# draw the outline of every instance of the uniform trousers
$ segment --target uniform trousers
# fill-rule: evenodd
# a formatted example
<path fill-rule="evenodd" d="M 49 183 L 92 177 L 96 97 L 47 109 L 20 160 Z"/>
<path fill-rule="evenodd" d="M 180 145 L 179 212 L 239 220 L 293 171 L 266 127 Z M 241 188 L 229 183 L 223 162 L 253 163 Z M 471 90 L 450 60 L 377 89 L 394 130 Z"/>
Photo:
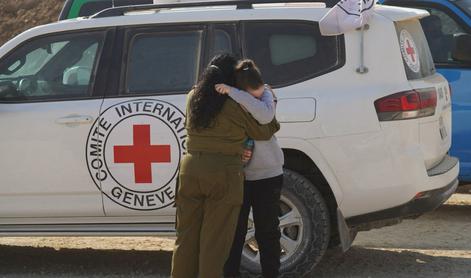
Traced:
<path fill-rule="evenodd" d="M 171 275 L 175 278 L 220 278 L 223 273 L 223 268 L 231 247 L 243 198 L 243 170 L 240 154 L 234 155 L 226 155 L 218 153 L 190 152 L 184 156 L 180 165 L 179 184 L 176 197 L 177 221 L 176 227 L 177 237 L 173 254 Z"/>

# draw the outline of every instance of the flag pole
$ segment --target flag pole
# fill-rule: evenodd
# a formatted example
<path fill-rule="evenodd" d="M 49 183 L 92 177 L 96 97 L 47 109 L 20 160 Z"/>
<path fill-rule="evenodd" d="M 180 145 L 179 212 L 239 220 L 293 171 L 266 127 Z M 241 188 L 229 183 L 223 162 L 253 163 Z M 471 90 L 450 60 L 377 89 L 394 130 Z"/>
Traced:
<path fill-rule="evenodd" d="M 369 29 L 369 25 L 368 24 L 364 24 L 363 26 L 356 30 L 360 30 L 360 64 L 359 68 L 356 69 L 357 73 L 361 74 L 365 74 L 368 72 L 368 68 L 365 66 L 364 59 L 364 32 Z"/>

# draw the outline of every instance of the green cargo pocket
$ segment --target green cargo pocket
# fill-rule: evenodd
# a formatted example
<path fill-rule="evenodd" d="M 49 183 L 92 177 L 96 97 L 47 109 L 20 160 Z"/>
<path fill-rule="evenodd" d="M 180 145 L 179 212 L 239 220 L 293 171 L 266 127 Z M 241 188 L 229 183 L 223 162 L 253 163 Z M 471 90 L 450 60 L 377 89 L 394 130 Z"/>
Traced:
<path fill-rule="evenodd" d="M 243 201 L 243 191 L 244 175 L 241 166 L 234 165 L 236 166 L 226 166 L 226 180 L 225 184 L 226 188 L 226 196 L 224 197 L 224 201 L 232 205 L 242 205 Z"/>
<path fill-rule="evenodd" d="M 179 182 L 180 180 L 179 175 L 177 175 L 176 180 L 175 191 L 175 195 L 173 207 L 176 207 L 177 205 L 178 196 L 179 186 Z"/>
<path fill-rule="evenodd" d="M 179 197 L 180 183 L 182 179 L 180 174 L 179 174 L 176 179 L 175 192 L 174 207 L 176 207 L 177 206 L 179 201 Z"/>

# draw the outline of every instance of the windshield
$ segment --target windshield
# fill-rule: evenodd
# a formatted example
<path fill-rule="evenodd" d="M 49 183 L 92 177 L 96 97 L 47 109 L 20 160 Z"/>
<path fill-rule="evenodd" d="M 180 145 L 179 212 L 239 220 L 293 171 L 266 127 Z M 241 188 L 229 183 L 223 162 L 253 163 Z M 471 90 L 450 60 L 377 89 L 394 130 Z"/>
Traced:
<path fill-rule="evenodd" d="M 471 17 L 471 0 L 460 0 L 453 2 L 464 11 L 467 15 Z"/>

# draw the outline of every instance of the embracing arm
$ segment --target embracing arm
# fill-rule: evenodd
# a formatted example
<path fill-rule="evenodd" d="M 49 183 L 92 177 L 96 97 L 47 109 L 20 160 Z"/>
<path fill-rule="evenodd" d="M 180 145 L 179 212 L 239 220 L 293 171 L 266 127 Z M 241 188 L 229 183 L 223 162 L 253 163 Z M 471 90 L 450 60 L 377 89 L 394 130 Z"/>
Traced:
<path fill-rule="evenodd" d="M 244 91 L 231 87 L 230 92 L 227 94 L 234 100 L 245 108 L 250 112 L 255 119 L 261 124 L 266 124 L 270 123 L 273 119 L 275 115 L 275 105 L 273 95 L 270 90 L 266 87 L 260 100 L 259 100 L 248 93 Z"/>
<path fill-rule="evenodd" d="M 228 119 L 236 126 L 238 126 L 244 130 L 246 135 L 254 140 L 263 140 L 261 141 L 269 140 L 280 128 L 280 126 L 275 117 L 274 117 L 270 123 L 263 125 L 260 124 L 249 112 L 244 110 L 241 105 L 231 99 L 227 99 L 225 104 L 227 107 Z"/>
<path fill-rule="evenodd" d="M 245 128 L 247 136 L 255 140 L 268 140 L 280 129 L 280 125 L 274 116 L 271 121 L 267 124 L 262 125 L 255 120 L 249 113 L 241 110 L 245 119 Z"/>

